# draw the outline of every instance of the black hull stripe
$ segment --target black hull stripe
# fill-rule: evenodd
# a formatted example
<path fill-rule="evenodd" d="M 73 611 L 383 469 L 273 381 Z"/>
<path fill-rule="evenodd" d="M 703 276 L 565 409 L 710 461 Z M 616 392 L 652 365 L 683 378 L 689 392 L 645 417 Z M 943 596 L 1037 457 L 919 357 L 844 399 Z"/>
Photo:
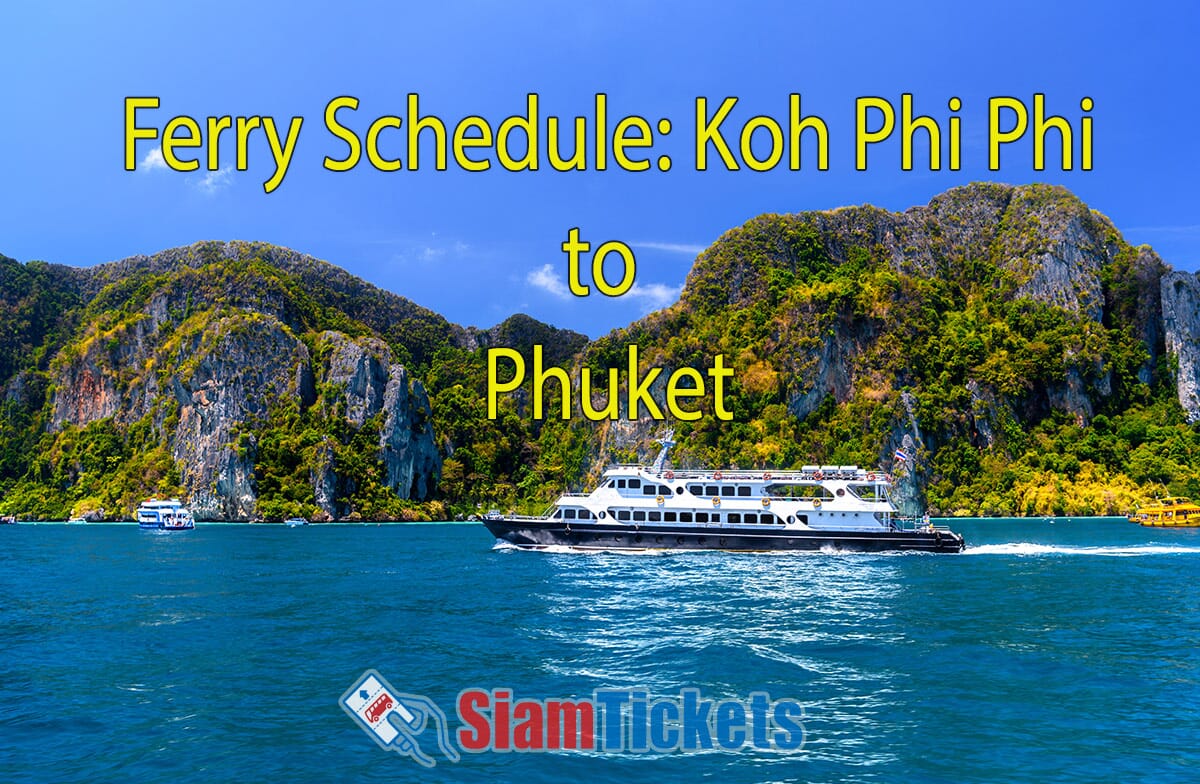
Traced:
<path fill-rule="evenodd" d="M 549 546 L 562 546 L 583 550 L 625 550 L 629 551 L 695 549 L 744 551 L 817 550 L 827 547 L 858 551 L 900 551 L 961 552 L 964 546 L 963 538 L 950 532 L 908 532 L 882 531 L 878 533 L 851 531 L 760 531 L 735 528 L 686 529 L 665 527 L 594 525 L 568 527 L 559 522 L 542 523 L 534 521 L 485 520 L 485 525 L 499 539 L 524 549 L 542 549 Z"/>

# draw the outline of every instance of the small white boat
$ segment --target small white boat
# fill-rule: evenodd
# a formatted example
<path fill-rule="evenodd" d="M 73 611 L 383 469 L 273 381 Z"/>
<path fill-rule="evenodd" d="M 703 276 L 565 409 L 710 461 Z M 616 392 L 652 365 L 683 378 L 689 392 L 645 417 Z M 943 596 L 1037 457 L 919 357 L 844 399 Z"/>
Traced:
<path fill-rule="evenodd" d="M 290 518 L 284 521 L 288 527 L 293 527 L 305 526 L 309 524 L 308 519 L 298 518 Z"/>
<path fill-rule="evenodd" d="M 195 525 L 192 513 L 177 499 L 162 500 L 154 499 L 148 499 L 141 504 L 136 511 L 136 518 L 140 528 L 144 529 L 165 530 L 187 530 L 194 529 Z"/>

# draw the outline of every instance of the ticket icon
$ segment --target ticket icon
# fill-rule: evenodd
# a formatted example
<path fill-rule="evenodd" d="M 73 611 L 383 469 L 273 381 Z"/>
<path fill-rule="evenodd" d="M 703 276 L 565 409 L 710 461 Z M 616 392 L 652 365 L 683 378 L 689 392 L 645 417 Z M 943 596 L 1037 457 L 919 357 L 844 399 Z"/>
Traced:
<path fill-rule="evenodd" d="M 437 704 L 425 696 L 397 692 L 376 670 L 367 670 L 342 696 L 339 703 L 347 714 L 384 749 L 394 751 L 409 757 L 424 767 L 433 767 L 437 762 L 422 750 L 419 739 L 425 732 L 431 719 L 435 726 L 438 747 L 446 758 L 455 763 L 460 758 L 457 749 L 451 744 L 447 719 Z"/>

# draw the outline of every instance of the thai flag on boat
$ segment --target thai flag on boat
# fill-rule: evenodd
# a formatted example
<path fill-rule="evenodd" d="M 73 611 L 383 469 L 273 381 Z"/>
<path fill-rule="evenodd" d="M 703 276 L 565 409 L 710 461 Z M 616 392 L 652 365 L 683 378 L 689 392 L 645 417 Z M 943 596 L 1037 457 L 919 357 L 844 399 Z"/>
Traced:
<path fill-rule="evenodd" d="M 909 459 L 909 455 L 902 450 L 898 448 L 895 452 L 895 458 L 901 461 L 901 462 L 905 462 Z"/>

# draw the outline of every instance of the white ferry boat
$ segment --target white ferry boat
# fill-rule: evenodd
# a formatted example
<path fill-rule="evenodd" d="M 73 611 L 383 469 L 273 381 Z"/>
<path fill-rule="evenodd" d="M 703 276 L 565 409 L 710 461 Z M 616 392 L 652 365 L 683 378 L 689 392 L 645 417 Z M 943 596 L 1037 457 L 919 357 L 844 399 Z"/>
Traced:
<path fill-rule="evenodd" d="M 944 527 L 902 521 L 888 495 L 892 480 L 885 472 L 850 466 L 805 466 L 799 471 L 775 472 L 671 470 L 665 467 L 673 436 L 668 432 L 653 466 L 619 465 L 606 470 L 598 487 L 586 494 L 564 493 L 544 517 L 488 513 L 481 522 L 500 540 L 527 550 L 558 546 L 589 550 L 711 549 L 749 551 L 812 550 L 962 552 L 964 537 Z"/>
<path fill-rule="evenodd" d="M 189 530 L 195 527 L 194 519 L 190 511 L 177 499 L 164 500 L 148 499 L 141 504 L 136 511 L 136 518 L 140 528 L 145 529 L 168 530 Z"/>

